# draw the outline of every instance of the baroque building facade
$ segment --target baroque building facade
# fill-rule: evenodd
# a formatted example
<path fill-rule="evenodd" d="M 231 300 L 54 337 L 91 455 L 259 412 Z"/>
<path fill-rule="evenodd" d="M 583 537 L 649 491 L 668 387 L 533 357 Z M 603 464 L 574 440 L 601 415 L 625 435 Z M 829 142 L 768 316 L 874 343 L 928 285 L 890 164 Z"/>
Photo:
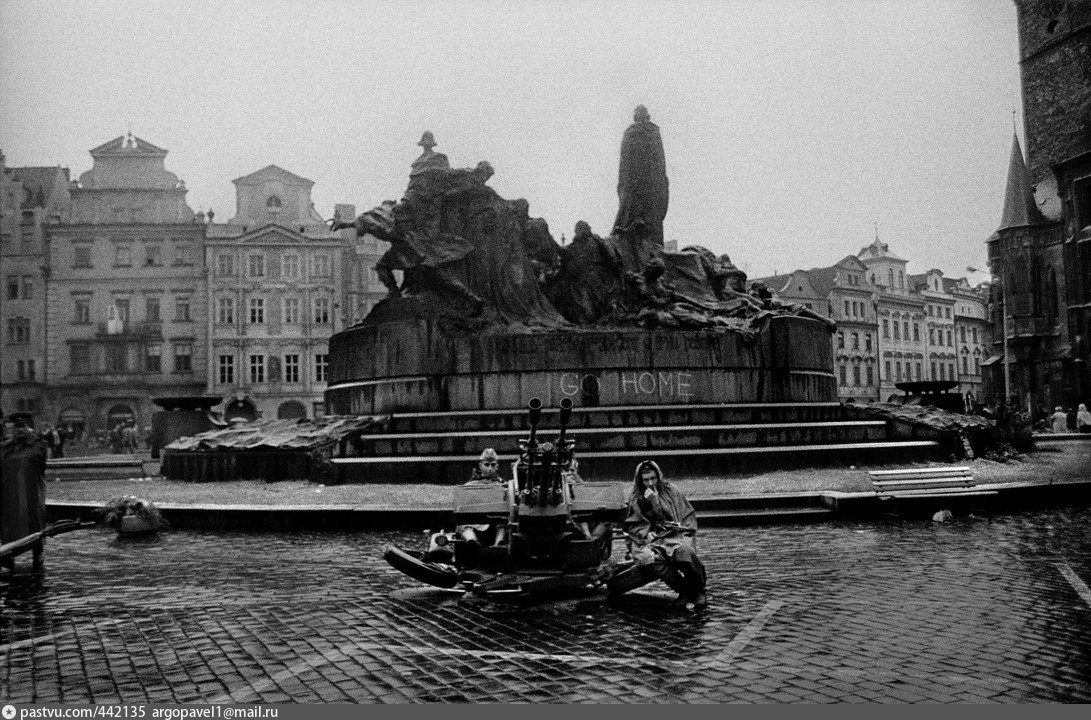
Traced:
<path fill-rule="evenodd" d="M 3 284 L 0 318 L 0 409 L 6 414 L 24 412 L 39 415 L 43 410 L 47 379 L 46 350 L 48 327 L 46 323 L 46 305 L 48 270 L 45 241 L 45 225 L 67 214 L 69 201 L 69 169 L 58 167 L 8 167 L 4 155 L 0 151 L 0 278 Z"/>
<path fill-rule="evenodd" d="M 986 363 L 998 399 L 1007 396 L 1016 406 L 1029 410 L 1061 406 L 1071 410 L 1079 403 L 1091 402 L 1091 176 L 1091 16 L 1091 3 L 1048 0 L 1016 0 L 1024 123 L 1027 152 L 1025 159 L 1017 134 L 1013 139 L 1000 226 L 986 242 L 993 281 L 992 325 L 1005 330 L 994 339 L 993 354 Z"/>
<path fill-rule="evenodd" d="M 47 375 L 49 384 L 45 414 L 77 434 L 109 430 L 126 421 L 146 429 L 156 408 L 153 397 L 200 395 L 205 387 L 206 355 L 206 298 L 203 256 L 204 225 L 186 203 L 186 185 L 164 166 L 168 151 L 130 134 L 113 139 L 90 151 L 94 165 L 72 186 L 70 213 L 61 222 L 48 226 L 49 293 L 47 303 Z"/>
<path fill-rule="evenodd" d="M 324 414 L 323 396 L 326 385 L 329 337 L 344 327 L 346 308 L 346 231 L 331 232 L 311 201 L 312 182 L 273 164 L 236 180 L 236 215 L 223 224 L 207 224 L 206 261 L 209 271 L 207 292 L 210 357 L 207 392 L 225 398 L 225 419 L 300 418 Z"/>
<path fill-rule="evenodd" d="M 888 245 L 876 238 L 874 242 L 831 266 L 797 271 L 751 281 L 765 283 L 782 301 L 798 303 L 836 321 L 839 327 L 831 340 L 840 401 L 851 402 L 889 400 L 901 394 L 896 383 L 927 380 L 951 380 L 966 400 L 967 406 L 982 399 L 982 364 L 989 347 L 987 311 L 987 289 L 971 287 L 965 278 L 948 279 L 937 269 L 921 275 L 906 274 L 908 261 L 891 252 Z"/>

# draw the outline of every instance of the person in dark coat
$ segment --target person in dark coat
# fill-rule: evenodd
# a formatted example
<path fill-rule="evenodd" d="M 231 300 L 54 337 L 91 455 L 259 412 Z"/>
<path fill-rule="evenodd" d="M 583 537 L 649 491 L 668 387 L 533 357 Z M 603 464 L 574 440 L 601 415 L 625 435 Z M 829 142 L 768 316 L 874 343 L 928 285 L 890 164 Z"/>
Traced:
<path fill-rule="evenodd" d="M 678 603 L 700 607 L 707 605 L 705 590 L 707 578 L 705 568 L 696 553 L 695 536 L 697 528 L 696 513 L 693 507 L 680 491 L 664 480 L 662 472 L 655 462 L 647 460 L 637 465 L 624 528 L 628 541 L 629 551 L 636 563 L 653 568 L 659 578 L 679 594 Z"/>
<path fill-rule="evenodd" d="M 32 422 L 26 415 L 12 415 L 13 427 L 11 436 L 0 446 L 0 545 L 21 539 L 45 529 L 45 472 L 48 450 L 45 442 L 35 434 Z M 44 547 L 43 541 L 39 540 L 32 549 L 35 566 L 41 566 Z M 4 567 L 14 569 L 14 560 L 10 557 L 4 561 Z"/>

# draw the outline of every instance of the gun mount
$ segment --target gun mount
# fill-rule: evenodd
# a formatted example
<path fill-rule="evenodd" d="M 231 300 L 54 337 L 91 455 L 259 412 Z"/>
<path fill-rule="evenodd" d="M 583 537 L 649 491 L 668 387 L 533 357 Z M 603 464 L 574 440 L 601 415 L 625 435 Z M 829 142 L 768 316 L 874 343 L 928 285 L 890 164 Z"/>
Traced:
<path fill-rule="evenodd" d="M 573 405 L 567 398 L 560 402 L 558 434 L 554 442 L 538 440 L 543 408 L 541 400 L 533 397 L 528 404 L 528 437 L 518 442 L 518 456 L 509 479 L 501 482 L 471 482 L 456 488 L 454 495 L 455 532 L 433 532 L 426 552 L 411 552 L 389 545 L 383 556 L 395 569 L 429 584 L 450 588 L 461 584 L 468 591 L 494 599 L 527 599 L 558 588 L 601 585 L 610 574 L 614 523 L 620 523 L 625 517 L 627 485 L 615 482 L 583 482 L 575 471 L 575 442 L 568 434 Z"/>

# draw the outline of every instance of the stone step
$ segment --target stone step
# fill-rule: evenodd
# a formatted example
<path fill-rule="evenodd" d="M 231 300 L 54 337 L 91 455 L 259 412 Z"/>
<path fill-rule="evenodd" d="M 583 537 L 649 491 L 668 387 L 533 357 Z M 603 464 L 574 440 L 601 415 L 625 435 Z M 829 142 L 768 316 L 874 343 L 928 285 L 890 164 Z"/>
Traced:
<path fill-rule="evenodd" d="M 818 506 L 791 506 L 787 507 L 757 507 L 715 511 L 698 511 L 698 527 L 709 527 L 760 524 L 783 522 L 797 523 L 802 522 L 819 522 L 829 520 L 835 513 L 832 509 Z"/>
<path fill-rule="evenodd" d="M 691 425 L 667 426 L 633 426 L 618 428 L 575 428 L 566 434 L 581 455 L 589 451 L 686 447 L 691 448 L 709 448 L 775 445 L 818 444 L 879 441 L 887 439 L 887 424 L 883 421 L 845 421 L 841 422 Z M 519 441 L 530 436 L 526 430 L 479 431 L 411 433 L 369 433 L 360 436 L 354 454 L 363 456 L 440 455 L 480 453 L 485 447 L 513 451 Z M 557 432 L 544 431 L 537 434 L 538 442 L 555 442 Z"/>
<path fill-rule="evenodd" d="M 616 427 L 639 425 L 724 424 L 779 422 L 815 422 L 844 420 L 844 410 L 839 403 L 815 402 L 809 403 L 685 404 L 582 407 L 573 408 L 569 428 Z M 390 433 L 506 430 L 529 430 L 528 413 L 524 407 L 499 410 L 397 413 L 387 416 L 387 428 Z M 557 429 L 559 424 L 557 408 L 543 408 L 539 429 L 544 432 Z"/>
<path fill-rule="evenodd" d="M 631 481 L 633 469 L 639 461 L 650 458 L 658 462 L 667 476 L 713 476 L 773 469 L 843 466 L 854 464 L 876 465 L 938 459 L 939 443 L 925 440 L 909 440 L 854 443 L 841 443 L 743 447 L 688 448 L 684 447 L 577 451 L 581 475 L 589 481 Z M 338 481 L 351 483 L 425 482 L 453 484 L 465 482 L 476 463 L 477 453 L 384 457 L 380 456 L 335 458 L 331 461 L 338 470 Z M 516 459 L 516 454 L 499 448 L 503 474 L 508 474 L 510 463 Z"/>
<path fill-rule="evenodd" d="M 815 493 L 789 493 L 776 495 L 757 495 L 743 496 L 733 495 L 711 496 L 702 496 L 691 498 L 691 502 L 699 514 L 714 514 L 718 512 L 731 512 L 747 510 L 758 510 L 770 508 L 825 508 L 821 494 Z"/>

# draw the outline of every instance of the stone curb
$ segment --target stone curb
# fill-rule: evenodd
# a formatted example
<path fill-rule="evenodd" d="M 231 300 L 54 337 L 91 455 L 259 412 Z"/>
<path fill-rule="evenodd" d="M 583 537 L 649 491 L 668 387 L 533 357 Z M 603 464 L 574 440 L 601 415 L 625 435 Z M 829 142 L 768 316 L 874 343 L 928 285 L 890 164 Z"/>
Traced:
<path fill-rule="evenodd" d="M 447 507 L 332 506 L 194 505 L 171 503 L 156 504 L 172 527 L 183 529 L 231 531 L 269 531 L 273 532 L 316 531 L 355 532 L 397 530 L 422 530 L 453 526 L 453 512 Z M 694 497 L 692 502 L 700 518 L 705 517 L 709 525 L 731 525 L 808 522 L 881 516 L 882 512 L 877 494 L 873 492 L 852 493 L 827 491 L 809 494 Z M 977 485 L 978 490 L 995 490 L 998 494 L 992 505 L 996 510 L 1023 509 L 1052 504 L 1087 503 L 1091 496 L 1090 480 L 1049 484 L 1034 482 Z M 91 502 L 46 501 L 50 519 L 86 518 L 102 504 Z M 784 513 L 785 500 L 792 500 L 799 506 L 814 507 L 815 514 L 793 515 Z M 723 509 L 724 503 L 734 503 L 745 509 L 737 514 Z M 937 500 L 929 498 L 927 502 L 935 505 Z"/>

